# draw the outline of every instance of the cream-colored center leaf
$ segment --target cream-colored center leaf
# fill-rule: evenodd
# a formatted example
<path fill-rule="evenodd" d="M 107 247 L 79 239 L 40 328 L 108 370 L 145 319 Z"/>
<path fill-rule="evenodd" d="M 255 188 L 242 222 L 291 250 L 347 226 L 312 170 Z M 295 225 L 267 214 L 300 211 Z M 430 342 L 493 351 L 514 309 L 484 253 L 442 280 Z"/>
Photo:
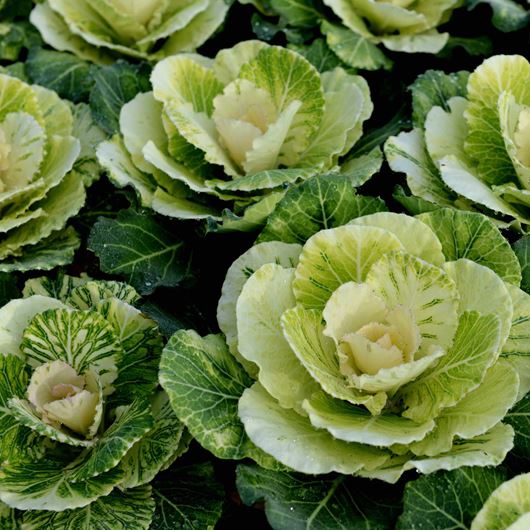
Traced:
<path fill-rule="evenodd" d="M 63 425 L 80 435 L 86 436 L 91 432 L 95 432 L 94 425 L 97 415 L 100 398 L 97 381 L 91 372 L 80 375 L 68 364 L 59 360 L 43 364 L 36 368 L 31 377 L 27 392 L 29 400 L 41 416 L 43 421 L 52 425 L 59 426 Z"/>
<path fill-rule="evenodd" d="M 278 113 L 270 94 L 247 80 L 238 79 L 226 86 L 222 94 L 216 96 L 213 103 L 214 107 L 212 117 L 217 129 L 220 142 L 228 151 L 232 159 L 242 168 L 246 153 L 252 149 L 254 141 L 266 133 L 270 125 L 278 119 Z"/>
<path fill-rule="evenodd" d="M 520 112 L 514 136 L 515 143 L 517 148 L 517 156 L 521 163 L 526 166 L 530 166 L 530 108 L 526 107 Z"/>
<path fill-rule="evenodd" d="M 354 364 L 358 371 L 365 374 L 374 375 L 384 368 L 391 368 L 399 365 L 405 362 L 404 353 L 401 348 L 402 341 L 396 327 L 376 322 L 372 322 L 362 327 L 355 333 L 345 335 L 342 340 L 342 351 L 351 355 Z"/>
<path fill-rule="evenodd" d="M 414 357 L 420 346 L 421 339 L 419 329 L 410 310 L 403 306 L 399 306 L 389 309 L 384 302 L 368 285 L 351 282 L 344 283 L 332 294 L 323 311 L 323 316 L 326 323 L 324 334 L 333 339 L 338 349 L 340 369 L 344 376 L 376 375 L 380 370 L 390 368 L 414 361 Z"/>

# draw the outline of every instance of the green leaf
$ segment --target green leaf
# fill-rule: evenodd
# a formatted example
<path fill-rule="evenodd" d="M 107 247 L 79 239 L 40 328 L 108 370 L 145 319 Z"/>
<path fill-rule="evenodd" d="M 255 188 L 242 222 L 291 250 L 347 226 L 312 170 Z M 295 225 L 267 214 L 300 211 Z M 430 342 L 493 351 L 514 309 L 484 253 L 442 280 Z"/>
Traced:
<path fill-rule="evenodd" d="M 193 331 L 182 330 L 173 335 L 163 352 L 160 368 L 160 383 L 167 393 L 175 413 L 201 445 L 220 458 L 240 459 L 251 455 L 256 450 L 247 438 L 238 415 L 238 401 L 244 390 L 252 384 L 252 380 L 228 350 L 223 338 L 219 335 L 209 335 L 203 338 Z"/>
<path fill-rule="evenodd" d="M 237 301 L 237 325 L 238 351 L 248 361 L 255 363 L 259 368 L 258 379 L 265 389 L 286 408 L 294 408 L 301 410 L 302 401 L 310 397 L 312 393 L 318 390 L 318 386 L 309 373 L 305 371 L 282 333 L 281 318 L 284 312 L 296 304 L 291 287 L 294 275 L 294 268 L 287 269 L 270 262 L 258 269 L 245 283 Z"/>
<path fill-rule="evenodd" d="M 350 157 L 342 163 L 340 171 L 341 173 L 349 178 L 353 186 L 358 187 L 364 184 L 376 173 L 380 170 L 383 162 L 383 155 L 379 145 L 371 151 L 356 157 Z"/>
<path fill-rule="evenodd" d="M 439 54 L 440 57 L 451 57 L 452 53 L 455 48 L 462 47 L 470 56 L 488 56 L 492 55 L 492 41 L 486 36 L 466 38 L 464 37 L 449 36 L 447 43 L 443 49 Z"/>
<path fill-rule="evenodd" d="M 123 472 L 117 467 L 99 475 L 78 482 L 76 474 L 84 465 L 83 458 L 67 468 L 70 463 L 67 459 L 67 454 L 61 457 L 47 458 L 30 462 L 4 466 L 0 478 L 0 499 L 8 505 L 23 510 L 55 510 L 59 511 L 86 506 L 98 498 L 109 494 L 113 489 L 123 478 Z"/>
<path fill-rule="evenodd" d="M 381 211 L 386 211 L 386 207 L 383 201 L 378 198 L 357 195 L 349 177 L 334 174 L 315 176 L 302 184 L 289 190 L 269 217 L 266 225 L 259 237 L 258 242 L 278 240 L 290 243 L 303 243 L 314 234 L 323 229 L 338 227 L 357 217 Z"/>
<path fill-rule="evenodd" d="M 441 71 L 433 70 L 429 70 L 418 77 L 410 87 L 412 94 L 413 116 L 413 122 L 415 127 L 423 127 L 428 113 L 435 106 L 442 107 L 445 111 L 449 112 L 448 100 L 456 96 L 466 97 L 467 93 L 467 83 L 469 76 L 469 72 L 463 71 L 447 74 Z"/>
<path fill-rule="evenodd" d="M 178 528 L 184 530 L 207 529 L 213 529 L 221 516 L 224 499 L 224 492 L 221 485 L 215 479 L 213 466 L 208 462 L 192 465 L 175 465 L 168 471 L 159 475 L 152 485 L 156 509 L 152 524 L 151 530 L 173 530 Z"/>
<path fill-rule="evenodd" d="M 299 414 L 292 409 L 284 409 L 257 381 L 253 386 L 245 390 L 239 402 L 239 414 L 249 437 L 256 445 L 286 466 L 296 471 L 311 474 L 323 474 L 335 471 L 346 474 L 352 474 L 364 469 L 373 470 L 385 464 L 390 455 L 381 449 L 362 444 L 345 442 L 335 438 L 325 430 L 315 428 L 306 416 Z"/>
<path fill-rule="evenodd" d="M 65 361 L 80 374 L 89 369 L 97 371 L 100 375 L 104 391 L 108 391 L 108 387 L 116 377 L 116 361 L 124 353 L 112 326 L 99 314 L 92 311 L 72 311 L 68 309 L 50 309 L 36 315 L 25 329 L 20 347 L 21 352 L 25 355 L 29 364 L 34 367 L 57 360 Z"/>
<path fill-rule="evenodd" d="M 530 18 L 530 12 L 524 9 L 520 4 L 513 0 L 470 0 L 469 5 L 469 9 L 471 9 L 482 3 L 489 4 L 493 10 L 492 22 L 495 27 L 501 31 L 506 32 L 510 32 L 518 30 L 526 26 Z"/>
<path fill-rule="evenodd" d="M 346 64 L 352 67 L 370 70 L 376 70 L 381 68 L 388 69 L 392 68 L 392 61 L 387 58 L 377 46 L 362 36 L 342 26 L 338 26 L 323 20 L 322 25 L 322 31 L 326 36 L 326 40 L 328 45 L 335 54 Z"/>
<path fill-rule="evenodd" d="M 420 220 L 430 226 L 437 236 L 442 244 L 442 248 L 447 261 L 454 261 L 461 258 L 466 258 L 489 268 L 495 272 L 505 281 L 518 286 L 521 280 L 521 268 L 517 259 L 508 242 L 502 235 L 493 222 L 486 217 L 478 213 L 460 211 L 451 209 L 440 209 L 417 216 Z"/>
<path fill-rule="evenodd" d="M 270 0 L 270 4 L 273 10 L 284 18 L 288 24 L 295 27 L 308 28 L 316 26 L 321 15 L 318 9 L 315 0 Z"/>
<path fill-rule="evenodd" d="M 464 467 L 459 469 L 447 472 L 439 472 L 421 477 L 406 484 L 405 488 L 403 514 L 399 517 L 396 530 L 453 530 L 457 528 L 468 528 L 473 518 L 493 491 L 506 479 L 506 471 L 501 468 Z"/>
<path fill-rule="evenodd" d="M 74 228 L 69 227 L 65 230 L 60 230 L 55 232 L 50 236 L 34 245 L 24 248 L 24 254 L 19 257 L 11 257 L 0 262 L 0 272 L 11 272 L 18 271 L 22 272 L 39 270 L 44 271 L 50 270 L 56 267 L 70 264 L 73 261 L 75 252 L 80 247 L 81 242 Z"/>
<path fill-rule="evenodd" d="M 154 418 L 154 426 L 137 442 L 131 448 L 122 459 L 122 466 L 125 471 L 125 476 L 122 486 L 128 488 L 149 483 L 161 469 L 165 466 L 167 462 L 172 460 L 174 454 L 178 453 L 183 438 L 184 426 L 178 419 L 172 409 L 167 396 L 164 392 L 157 392 L 152 400 L 152 411 Z"/>
<path fill-rule="evenodd" d="M 100 129 L 93 120 L 90 108 L 86 103 L 80 103 L 72 107 L 74 122 L 73 129 L 77 138 L 79 138 L 81 145 L 81 151 L 74 165 L 74 170 L 82 175 L 84 182 L 88 186 L 99 178 L 101 169 L 97 160 L 96 153 L 96 148 L 98 144 L 107 139 L 107 135 Z"/>
<path fill-rule="evenodd" d="M 25 394 L 29 379 L 28 374 L 25 369 L 25 363 L 20 359 L 12 355 L 0 355 L 0 427 L 2 434 L 0 441 L 0 456 L 2 462 L 11 463 L 40 456 L 42 452 L 40 437 L 29 429 L 19 424 L 17 420 L 12 416 L 8 407 L 8 401 L 14 397 L 22 398 Z"/>
<path fill-rule="evenodd" d="M 118 376 L 113 383 L 115 391 L 110 397 L 113 404 L 125 404 L 137 397 L 149 397 L 154 391 L 158 383 L 158 367 L 162 350 L 163 342 L 156 323 L 144 315 L 137 309 L 127 303 L 116 298 L 112 298 L 101 302 L 95 308 L 113 328 L 125 354 L 119 358 L 117 364 Z"/>
<path fill-rule="evenodd" d="M 293 473 L 269 471 L 259 467 L 240 464 L 237 469 L 237 487 L 243 502 L 249 506 L 257 502 L 265 501 L 265 512 L 269 523 L 274 530 L 302 530 L 310 528 L 317 530 L 335 529 L 364 530 L 386 530 L 391 528 L 399 508 L 399 492 L 379 483 L 338 475 L 334 475 L 321 479 Z"/>
<path fill-rule="evenodd" d="M 294 44 L 289 45 L 289 47 L 306 58 L 321 73 L 332 69 L 338 66 L 343 66 L 342 62 L 338 57 L 329 47 L 324 39 L 318 38 L 313 41 L 310 45 Z"/>
<path fill-rule="evenodd" d="M 76 103 L 87 99 L 94 84 L 93 78 L 90 74 L 90 64 L 69 53 L 60 52 L 35 48 L 30 51 L 26 63 L 26 72 L 33 82 L 52 90 L 56 91 L 61 97 L 69 99 Z"/>
<path fill-rule="evenodd" d="M 522 277 L 521 282 L 521 289 L 526 292 L 530 294 L 530 236 L 526 235 L 528 236 L 524 236 L 514 243 L 513 250 L 519 261 L 521 268 Z"/>
<path fill-rule="evenodd" d="M 14 61 L 18 60 L 23 50 L 32 48 L 32 47 L 41 45 L 42 41 L 37 31 L 31 25 L 26 22 L 19 22 L 9 23 L 5 22 L 4 16 L 0 15 L 0 20 L 3 20 L 0 24 L 0 59 L 10 61 Z"/>
<path fill-rule="evenodd" d="M 90 106 L 95 122 L 108 134 L 119 132 L 119 114 L 122 106 L 140 92 L 148 92 L 151 88 L 149 81 L 149 67 L 145 64 L 133 65 L 121 60 L 111 65 L 102 67 L 91 71 L 96 85 L 90 93 Z"/>
<path fill-rule="evenodd" d="M 79 456 L 78 465 L 72 473 L 72 479 L 78 483 L 82 483 L 116 468 L 124 456 L 131 447 L 153 428 L 154 421 L 148 401 L 144 399 L 137 399 L 129 405 L 116 409 L 116 419 L 104 433 L 100 436 L 92 447 Z"/>
<path fill-rule="evenodd" d="M 442 409 L 455 405 L 469 392 L 478 386 L 482 381 L 488 368 L 495 362 L 499 350 L 500 328 L 500 321 L 496 316 L 491 314 L 483 316 L 475 311 L 464 312 L 460 318 L 453 345 L 434 367 L 427 370 L 422 377 L 403 388 L 400 394 L 407 409 L 403 415 L 417 422 L 421 422 L 437 416 Z"/>
<path fill-rule="evenodd" d="M 11 530 L 20 530 L 20 524 L 19 526 L 20 518 L 20 512 L 13 509 L 1 502 L 0 503 L 0 527 Z"/>
<path fill-rule="evenodd" d="M 417 215 L 435 210 L 439 207 L 435 204 L 413 195 L 407 195 L 407 191 L 401 186 L 396 186 L 392 195 L 393 198 L 402 205 L 409 214 L 413 215 Z"/>
<path fill-rule="evenodd" d="M 147 212 L 138 212 L 130 209 L 120 211 L 115 219 L 101 218 L 95 223 L 89 238 L 88 247 L 99 257 L 101 268 L 104 272 L 121 276 L 142 294 L 148 294 L 161 286 L 176 286 L 189 277 L 190 258 L 182 239 L 170 228 L 170 224 Z"/>
<path fill-rule="evenodd" d="M 506 416 L 505 421 L 512 426 L 515 432 L 514 447 L 514 454 L 530 461 L 530 394 L 527 394 L 510 410 Z"/>
<path fill-rule="evenodd" d="M 110 528 L 114 530 L 149 530 L 155 507 L 155 503 L 151 496 L 151 486 L 142 486 L 137 488 L 122 491 L 116 487 L 109 495 L 101 497 L 86 507 L 73 510 L 67 510 L 59 512 L 49 511 L 26 511 L 23 515 L 23 524 L 25 530 L 39 530 L 45 528 L 49 530 L 77 530 L 81 528 L 86 528 L 92 530 L 106 530 Z"/>

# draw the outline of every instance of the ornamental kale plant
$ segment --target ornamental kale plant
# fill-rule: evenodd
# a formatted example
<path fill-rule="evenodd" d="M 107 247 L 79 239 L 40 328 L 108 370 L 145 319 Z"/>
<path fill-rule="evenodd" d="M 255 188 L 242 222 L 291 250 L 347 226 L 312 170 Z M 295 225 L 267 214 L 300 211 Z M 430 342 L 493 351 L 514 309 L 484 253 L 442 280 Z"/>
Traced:
<path fill-rule="evenodd" d="M 79 245 L 79 240 L 72 228 L 65 228 L 67 221 L 78 213 L 85 201 L 85 187 L 97 174 L 92 165 L 93 154 L 85 137 L 82 143 L 74 136 L 74 126 L 79 126 L 86 116 L 86 109 L 76 109 L 74 115 L 70 105 L 58 97 L 56 93 L 36 85 L 31 85 L 5 74 L 0 74 L 0 271 L 42 269 L 47 270 L 72 260 L 74 251 Z M 74 170 L 74 165 L 80 154 L 88 150 L 87 156 Z"/>
<path fill-rule="evenodd" d="M 350 31 L 374 44 L 381 44 L 391 51 L 437 53 L 445 46 L 449 37 L 448 33 L 438 33 L 437 27 L 448 21 L 454 9 L 459 8 L 463 4 L 462 0 L 435 1 L 429 0 L 410 1 L 392 0 L 377 1 L 367 0 L 324 0 L 324 4 L 328 5 Z"/>
<path fill-rule="evenodd" d="M 118 186 L 132 185 L 139 194 L 142 204 L 164 215 L 185 219 L 211 218 L 222 222 L 224 208 L 232 208 L 224 214 L 226 228 L 247 230 L 260 225 L 285 193 L 286 187 L 320 172 L 340 170 L 340 160 L 361 137 L 363 124 L 372 113 L 372 105 L 368 85 L 361 77 L 349 73 L 339 67 L 321 74 L 305 58 L 293 51 L 257 41 L 247 41 L 219 52 L 213 60 L 202 56 L 182 54 L 167 58 L 157 64 L 152 73 L 153 92 L 141 94 L 123 106 L 120 116 L 120 134 L 98 146 L 98 159 Z"/>
<path fill-rule="evenodd" d="M 175 410 L 196 438 L 208 445 L 215 437 L 220 453 L 236 440 L 236 419 L 223 437 L 211 415 L 225 408 L 220 402 L 215 410 L 197 378 L 202 376 L 200 367 L 216 380 L 215 369 L 232 374 L 229 393 L 240 392 L 237 414 L 248 439 L 247 454 L 266 466 L 282 465 L 306 474 L 344 473 L 394 482 L 409 468 L 425 473 L 468 465 L 483 466 L 499 465 L 513 445 L 514 430 L 502 421 L 509 409 L 529 391 L 530 343 L 526 334 L 530 296 L 518 289 L 521 271 L 516 257 L 496 227 L 483 215 L 442 209 L 415 218 L 386 211 L 354 219 L 349 224 L 316 232 L 303 245 L 271 241 L 257 244 L 239 258 L 228 271 L 218 309 L 219 324 L 229 345 L 220 334 L 201 337 L 193 331 L 178 331 L 166 346 L 161 365 L 161 381 Z M 184 382 L 187 376 L 196 381 L 197 393 L 191 393 Z M 256 448 L 277 460 L 267 462 Z"/>
<path fill-rule="evenodd" d="M 27 281 L 23 298 L 13 300 L 0 309 L 1 320 L 0 331 L 1 356 L 0 399 L 2 405 L 0 451 L 2 462 L 0 478 L 0 501 L 17 512 L 6 512 L 20 521 L 24 528 L 65 528 L 85 520 L 92 525 L 104 525 L 112 519 L 107 510 L 116 510 L 116 528 L 149 528 L 155 506 L 149 484 L 159 471 L 168 467 L 187 447 L 190 440 L 182 424 L 173 413 L 164 392 L 157 390 L 157 371 L 163 341 L 157 325 L 131 305 L 138 299 L 137 293 L 126 284 L 65 276 L 57 281 L 41 278 Z"/>
<path fill-rule="evenodd" d="M 465 72 L 447 75 L 440 72 L 428 72 L 413 85 L 412 90 L 418 104 L 413 130 L 388 139 L 385 149 L 388 162 L 394 171 L 406 173 L 408 186 L 413 194 L 424 201 L 439 206 L 451 206 L 468 210 L 479 210 L 499 222 L 501 226 L 512 226 L 525 232 L 530 222 L 530 92 L 529 88 L 530 64 L 524 57 L 500 55 L 488 59 L 468 76 Z M 439 98 L 425 107 L 420 101 L 427 100 L 436 92 Z"/>
<path fill-rule="evenodd" d="M 73 3 L 66 0 L 45 0 L 34 8 L 30 17 L 31 22 L 36 26 L 45 42 L 58 50 L 71 52 L 80 57 L 98 63 L 108 63 L 113 61 L 115 57 L 121 55 L 136 58 L 155 59 L 183 51 L 191 51 L 203 44 L 222 24 L 229 6 L 222 0 L 167 1 L 149 0 L 140 2 L 117 0 L 77 0 Z"/>

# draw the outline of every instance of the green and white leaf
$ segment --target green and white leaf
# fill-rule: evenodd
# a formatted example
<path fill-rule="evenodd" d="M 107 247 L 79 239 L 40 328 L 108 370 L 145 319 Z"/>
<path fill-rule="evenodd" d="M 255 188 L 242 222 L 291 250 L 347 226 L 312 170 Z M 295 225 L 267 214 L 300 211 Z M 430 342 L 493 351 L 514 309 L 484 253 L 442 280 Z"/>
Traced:
<path fill-rule="evenodd" d="M 4 466 L 0 481 L 0 499 L 9 506 L 24 510 L 48 510 L 59 511 L 87 506 L 98 498 L 106 496 L 119 484 L 123 477 L 123 471 L 117 467 L 99 475 L 78 481 L 76 475 L 79 470 L 85 465 L 82 458 L 73 463 L 66 460 L 64 454 L 63 458 L 57 457 L 53 458 L 49 457 L 40 460 Z M 27 477 L 33 477 L 30 482 Z"/>
<path fill-rule="evenodd" d="M 167 396 L 164 392 L 158 392 L 154 397 L 151 404 L 154 421 L 154 426 L 137 442 L 133 445 L 121 460 L 121 464 L 125 472 L 125 477 L 121 485 L 125 488 L 131 488 L 149 483 L 174 455 L 179 449 L 183 436 L 184 426 L 178 419 L 172 409 Z"/>
<path fill-rule="evenodd" d="M 384 229 L 368 226 L 347 225 L 334 229 L 322 230 L 310 238 L 305 244 L 300 257 L 300 261 L 296 269 L 293 287 L 296 301 L 307 308 L 318 308 L 322 309 L 334 290 L 340 285 L 349 281 L 360 282 L 364 281 L 373 264 L 384 255 L 393 251 L 403 250 L 403 246 L 397 237 Z"/>
<path fill-rule="evenodd" d="M 402 415 L 417 422 L 421 422 L 437 416 L 444 409 L 455 405 L 468 393 L 480 385 L 489 367 L 497 360 L 500 348 L 500 335 L 501 327 L 499 319 L 494 315 L 482 315 L 476 311 L 464 312 L 460 317 L 453 344 L 435 366 L 425 372 L 422 377 L 400 390 L 400 395 L 407 409 Z"/>
<path fill-rule="evenodd" d="M 294 408 L 301 412 L 301 403 L 319 388 L 310 375 L 303 367 L 282 332 L 281 319 L 284 312 L 296 305 L 292 289 L 292 283 L 294 276 L 294 269 L 285 269 L 278 265 L 272 263 L 264 265 L 253 274 L 244 285 L 238 300 L 236 309 L 237 325 L 238 351 L 246 360 L 255 363 L 258 368 L 258 379 L 263 387 L 285 408 Z"/>
<path fill-rule="evenodd" d="M 321 474 L 335 471 L 346 474 L 352 474 L 364 468 L 373 469 L 381 465 L 387 460 L 389 455 L 385 451 L 360 444 L 344 442 L 336 439 L 323 429 L 317 429 L 312 426 L 308 418 L 283 407 L 267 393 L 258 382 L 245 391 L 239 402 L 239 414 L 249 437 L 257 446 L 274 457 L 281 463 L 296 471 L 312 474 Z"/>
<path fill-rule="evenodd" d="M 109 393 L 111 385 L 116 378 L 116 363 L 123 354 L 123 350 L 111 325 L 100 315 L 92 311 L 83 312 L 66 309 L 50 309 L 39 314 L 34 317 L 24 331 L 20 348 L 31 366 L 36 367 L 41 364 L 57 360 L 65 361 L 80 374 L 90 369 L 99 374 L 105 395 Z"/>
<path fill-rule="evenodd" d="M 89 528 L 93 530 L 107 530 L 111 528 L 115 530 L 149 530 L 155 508 L 155 503 L 151 495 L 151 486 L 142 486 L 133 489 L 121 490 L 117 487 L 108 495 L 99 498 L 86 507 L 73 510 L 66 510 L 58 512 L 50 511 L 28 511 L 24 512 L 22 523 L 25 530 L 38 530 L 44 528 L 51 530 L 77 530 L 81 528 Z"/>
<path fill-rule="evenodd" d="M 245 283 L 259 268 L 267 263 L 275 263 L 283 267 L 290 268 L 297 266 L 301 245 L 284 243 L 277 241 L 255 244 L 237 259 L 233 263 L 227 271 L 217 309 L 217 318 L 220 329 L 225 335 L 227 343 L 232 353 L 237 354 L 237 328 L 236 307 L 237 301 Z"/>
<path fill-rule="evenodd" d="M 351 220 L 363 215 L 386 210 L 384 202 L 379 198 L 357 195 L 352 187 L 350 177 L 334 174 L 316 176 L 301 184 L 288 190 L 286 194 L 269 217 L 266 225 L 257 241 L 283 241 L 287 243 L 298 243 L 302 244 L 319 230 L 342 226 Z"/>
<path fill-rule="evenodd" d="M 375 416 L 363 408 L 352 405 L 347 402 L 331 398 L 323 392 L 312 394 L 311 399 L 304 401 L 304 409 L 307 413 L 313 426 L 328 430 L 336 439 L 379 447 L 387 447 L 394 444 L 408 444 L 421 440 L 434 428 L 435 424 L 433 420 L 428 420 L 422 424 L 418 424 L 408 419 L 392 413 L 383 413 Z"/>
<path fill-rule="evenodd" d="M 252 380 L 228 350 L 224 340 L 218 335 L 209 335 L 203 338 L 193 331 L 182 331 L 173 335 L 163 352 L 160 368 L 160 383 L 168 395 L 171 405 L 177 416 L 186 426 L 199 443 L 218 457 L 236 459 L 252 456 L 255 449 L 246 436 L 237 412 L 238 401 L 244 390 L 252 384 Z"/>
<path fill-rule="evenodd" d="M 113 404 L 125 404 L 137 397 L 150 397 L 158 384 L 158 368 L 163 345 L 162 337 L 156 323 L 137 309 L 125 302 L 116 298 L 100 301 L 95 308 L 113 328 L 124 354 L 117 359 L 117 377 L 113 383 L 114 392 L 110 398 Z"/>
<path fill-rule="evenodd" d="M 450 209 L 439 209 L 434 211 L 421 214 L 417 217 L 432 229 L 442 244 L 442 249 L 447 261 L 454 261 L 461 258 L 466 258 L 491 269 L 505 281 L 518 286 L 521 280 L 521 268 L 517 258 L 506 240 L 491 220 L 481 214 Z"/>

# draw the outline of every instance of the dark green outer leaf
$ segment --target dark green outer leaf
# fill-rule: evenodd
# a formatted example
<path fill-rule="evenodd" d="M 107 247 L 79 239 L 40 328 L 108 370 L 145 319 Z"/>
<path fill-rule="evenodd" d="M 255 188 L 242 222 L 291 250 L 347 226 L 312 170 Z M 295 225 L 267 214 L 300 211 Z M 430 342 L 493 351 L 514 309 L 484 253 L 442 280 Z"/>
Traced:
<path fill-rule="evenodd" d="M 222 486 L 216 482 L 212 465 L 208 462 L 189 466 L 176 465 L 166 472 L 159 475 L 152 484 L 156 508 L 152 524 L 149 530 L 204 530 L 213 529 L 221 515 L 224 497 L 224 492 Z"/>
<path fill-rule="evenodd" d="M 337 56 L 331 50 L 324 39 L 318 38 L 313 41 L 310 45 L 299 45 L 293 44 L 288 47 L 304 56 L 321 73 L 332 69 L 338 66 L 344 66 L 344 65 Z"/>
<path fill-rule="evenodd" d="M 38 32 L 27 22 L 15 22 L 10 24 L 4 22 L 4 19 L 0 13 L 0 19 L 5 25 L 6 31 L 2 28 L 0 31 L 0 59 L 4 60 L 13 61 L 18 60 L 21 53 L 24 49 L 28 49 L 32 47 L 42 45 L 42 40 Z"/>
<path fill-rule="evenodd" d="M 266 225 L 259 237 L 258 242 L 277 240 L 292 243 L 303 243 L 311 236 L 321 230 L 340 226 L 357 217 L 380 211 L 386 211 L 386 207 L 382 199 L 357 195 L 348 177 L 333 174 L 313 177 L 299 186 L 290 189 L 269 217 Z"/>
<path fill-rule="evenodd" d="M 482 214 L 444 208 L 418 215 L 420 220 L 428 225 L 435 233 L 441 242 L 444 255 L 448 261 L 466 258 L 489 268 L 495 272 L 505 281 L 519 286 L 521 279 L 521 268 L 517 259 L 508 242 L 491 220 Z"/>
<path fill-rule="evenodd" d="M 446 74 L 442 71 L 430 70 L 418 77 L 410 87 L 412 93 L 413 115 L 413 122 L 415 127 L 423 127 L 427 116 L 432 107 L 439 106 L 448 111 L 450 110 L 448 106 L 447 101 L 453 97 L 458 96 L 466 97 L 467 93 L 467 84 L 469 72 L 463 71 L 450 74 Z"/>
<path fill-rule="evenodd" d="M 271 5 L 272 9 L 284 18 L 289 25 L 296 27 L 309 28 L 316 25 L 321 15 L 314 0 L 271 0 Z"/>
<path fill-rule="evenodd" d="M 472 520 L 489 496 L 506 478 L 506 471 L 501 468 L 464 467 L 450 472 L 440 472 L 424 476 L 405 485 L 404 510 L 398 521 L 397 530 L 445 530 L 468 529 Z"/>
<path fill-rule="evenodd" d="M 138 213 L 133 210 L 122 210 L 115 219 L 101 218 L 93 226 L 87 247 L 99 257 L 101 268 L 104 272 L 121 276 L 142 294 L 148 294 L 160 286 L 175 286 L 188 278 L 191 258 L 183 240 L 175 234 L 168 225 L 150 213 Z"/>
<path fill-rule="evenodd" d="M 492 22 L 495 27 L 501 31 L 506 32 L 515 31 L 524 27 L 530 19 L 530 13 L 526 10 L 514 0 L 471 0 L 469 3 L 469 9 L 471 9 L 482 3 L 489 4 L 493 11 Z"/>
<path fill-rule="evenodd" d="M 514 428 L 515 434 L 513 454 L 530 461 L 530 394 L 527 394 L 524 398 L 519 401 L 509 412 L 505 418 L 505 422 L 510 424 Z"/>
<path fill-rule="evenodd" d="M 133 98 L 139 93 L 151 90 L 149 79 L 150 69 L 146 64 L 133 65 L 123 61 L 119 61 L 112 65 L 96 68 L 92 72 L 95 83 L 94 89 L 90 92 L 90 105 L 93 117 L 97 124 L 108 134 L 113 134 L 119 131 L 119 114 L 122 106 Z"/>
<path fill-rule="evenodd" d="M 396 497 L 400 492 L 395 489 L 393 493 L 388 487 L 381 483 L 339 475 L 333 475 L 322 478 L 310 477 L 293 473 L 269 471 L 255 466 L 239 465 L 237 471 L 237 486 L 243 502 L 248 505 L 265 499 L 265 510 L 268 521 L 275 530 L 384 530 L 392 528 L 399 506 Z"/>
<path fill-rule="evenodd" d="M 88 62 L 81 60 L 72 54 L 35 48 L 30 51 L 26 63 L 26 73 L 33 82 L 52 90 L 56 91 L 60 97 L 66 98 L 76 103 L 87 99 L 94 82 L 90 73 L 90 66 Z"/>
<path fill-rule="evenodd" d="M 530 235 L 527 235 L 518 240 L 513 246 L 513 249 L 520 263 L 522 272 L 521 289 L 530 294 Z"/>

